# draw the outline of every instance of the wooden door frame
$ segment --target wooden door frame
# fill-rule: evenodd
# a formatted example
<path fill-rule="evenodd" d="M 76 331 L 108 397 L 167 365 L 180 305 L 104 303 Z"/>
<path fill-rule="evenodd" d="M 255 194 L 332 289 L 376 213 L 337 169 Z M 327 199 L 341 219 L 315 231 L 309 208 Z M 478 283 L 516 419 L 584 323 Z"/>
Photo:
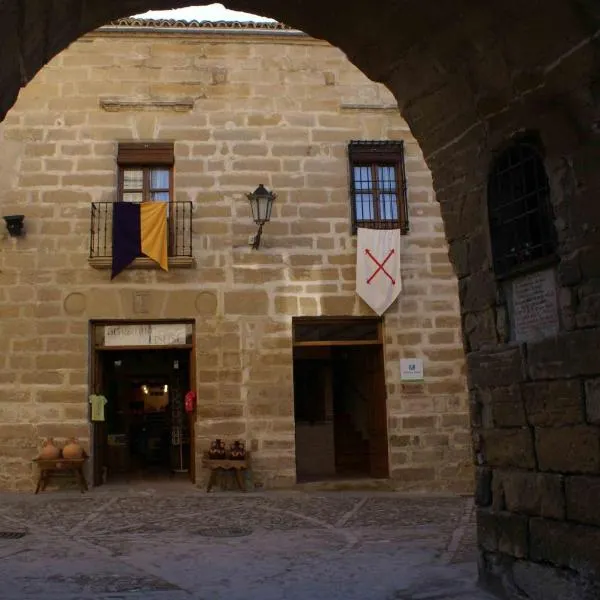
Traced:
<path fill-rule="evenodd" d="M 367 316 L 323 316 L 321 317 L 293 317 L 292 322 L 292 353 L 296 348 L 300 353 L 304 349 L 310 353 L 310 348 L 318 349 L 339 347 L 363 347 L 370 346 L 374 362 L 378 365 L 378 371 L 381 375 L 378 379 L 378 386 L 383 413 L 382 417 L 385 418 L 385 440 L 380 443 L 385 443 L 386 449 L 385 455 L 386 461 L 386 476 L 373 475 L 373 460 L 369 458 L 370 478 L 390 478 L 391 449 L 389 443 L 389 417 L 387 397 L 387 389 L 385 367 L 385 343 L 383 318 Z M 367 340 L 295 341 L 294 324 L 329 323 L 350 324 L 368 321 L 377 323 L 377 339 Z M 369 429 L 374 428 L 372 412 L 370 409 L 369 414 Z"/>
<path fill-rule="evenodd" d="M 196 354 L 195 350 L 196 344 L 195 336 L 196 332 L 196 324 L 195 319 L 104 319 L 100 320 L 90 320 L 88 335 L 89 344 L 88 395 L 101 392 L 97 389 L 102 381 L 100 354 L 115 351 L 136 351 L 187 350 L 189 354 L 189 371 L 188 375 L 190 390 L 196 391 Z M 95 341 L 96 328 L 109 325 L 126 325 L 129 324 L 179 324 L 192 325 L 191 343 L 182 345 L 148 346 L 96 346 Z M 189 466 L 189 479 L 192 484 L 196 484 L 196 437 L 195 433 L 196 417 L 196 410 L 191 414 L 187 413 L 189 421 L 190 449 Z M 91 421 L 91 408 L 88 402 L 88 421 L 90 426 L 91 438 L 93 486 L 101 485 L 101 482 L 97 483 L 96 474 L 98 457 L 95 451 L 98 426 Z"/>

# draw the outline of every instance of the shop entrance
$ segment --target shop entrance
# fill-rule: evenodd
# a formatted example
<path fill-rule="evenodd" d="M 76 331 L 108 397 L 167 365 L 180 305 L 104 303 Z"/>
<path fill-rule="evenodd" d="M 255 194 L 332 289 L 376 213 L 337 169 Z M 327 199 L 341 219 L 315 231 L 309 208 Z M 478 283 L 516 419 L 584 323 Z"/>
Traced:
<path fill-rule="evenodd" d="M 101 346 L 94 349 L 94 394 L 106 397 L 103 421 L 93 421 L 93 456 L 94 486 L 106 483 L 168 479 L 176 477 L 193 479 L 194 445 L 193 419 L 185 411 L 184 396 L 192 387 L 192 348 L 178 346 L 148 347 L 125 347 Z"/>
<path fill-rule="evenodd" d="M 294 388 L 297 476 L 299 482 L 322 479 L 363 477 L 388 478 L 387 412 L 383 352 L 379 319 L 310 319 L 294 326 Z"/>

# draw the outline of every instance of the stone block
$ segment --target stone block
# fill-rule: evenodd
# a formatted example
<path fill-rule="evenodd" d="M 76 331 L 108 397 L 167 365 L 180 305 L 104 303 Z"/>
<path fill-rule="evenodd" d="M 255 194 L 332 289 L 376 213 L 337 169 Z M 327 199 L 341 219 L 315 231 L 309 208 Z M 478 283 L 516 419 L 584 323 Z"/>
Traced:
<path fill-rule="evenodd" d="M 203 419 L 231 419 L 240 418 L 244 416 L 244 406 L 241 404 L 203 404 L 198 405 L 197 412 L 197 417 Z"/>
<path fill-rule="evenodd" d="M 65 440 L 69 438 L 76 438 L 80 440 L 87 440 L 90 434 L 90 427 L 84 418 L 78 423 L 42 423 L 37 426 L 37 435 L 41 438 L 46 438 L 51 437 L 57 440 Z"/>
<path fill-rule="evenodd" d="M 400 481 L 409 483 L 422 482 L 433 482 L 435 479 L 435 469 L 428 467 L 400 467 L 392 470 L 391 474 L 392 478 Z"/>
<path fill-rule="evenodd" d="M 521 561 L 516 561 L 512 568 L 512 576 L 514 583 L 520 592 L 529 600 L 597 600 L 600 596 L 600 584 L 579 574 L 570 572 L 547 565 L 543 565 L 531 562 Z"/>
<path fill-rule="evenodd" d="M 354 314 L 355 296 L 344 296 L 338 295 L 336 296 L 321 296 L 321 304 L 322 314 L 327 315 L 333 315 L 337 316 L 350 315 Z"/>
<path fill-rule="evenodd" d="M 527 345 L 529 373 L 532 379 L 555 379 L 570 378 L 588 375 L 595 375 L 600 373 L 600 353 L 598 349 L 600 337 L 600 328 L 595 328 L 581 330 L 564 333 L 554 337 Z"/>
<path fill-rule="evenodd" d="M 556 566 L 568 568 L 592 575 L 597 579 L 600 575 L 600 528 L 538 518 L 532 518 L 530 524 L 530 558 L 536 561 L 548 563 Z"/>
<path fill-rule="evenodd" d="M 494 427 L 521 427 L 527 425 L 526 415 L 523 407 L 521 389 L 517 385 L 494 388 L 482 396 L 489 412 Z"/>
<path fill-rule="evenodd" d="M 493 484 L 494 506 L 500 507 L 511 512 L 557 519 L 565 519 L 565 501 L 563 489 L 563 477 L 559 475 L 544 474 L 532 472 L 495 470 L 493 477 Z"/>
<path fill-rule="evenodd" d="M 498 387 L 504 386 L 508 383 L 518 383 L 524 380 L 525 376 L 524 361 L 520 347 L 510 347 L 491 352 L 485 351 L 468 353 L 467 362 L 469 370 L 469 380 L 471 386 L 483 388 Z"/>
<path fill-rule="evenodd" d="M 547 426 L 577 424 L 583 422 L 582 397 L 582 386 L 578 380 L 566 380 L 562 381 L 539 382 L 523 384 L 523 398 L 528 420 L 533 426 Z"/>
<path fill-rule="evenodd" d="M 261 291 L 230 291 L 224 293 L 224 300 L 225 314 L 230 315 L 268 315 L 269 302 L 268 293 Z"/>
<path fill-rule="evenodd" d="M 465 314 L 463 322 L 463 334 L 467 342 L 467 349 L 473 351 L 478 351 L 485 347 L 489 347 L 497 344 L 498 340 L 496 326 L 495 311 L 491 308 L 476 313 L 472 312 Z"/>
<path fill-rule="evenodd" d="M 585 401 L 587 422 L 600 425 L 600 378 L 595 378 L 585 382 Z"/>
<path fill-rule="evenodd" d="M 492 271 L 488 269 L 484 271 L 477 271 L 459 280 L 459 296 L 463 313 L 478 312 L 483 311 L 495 305 L 497 289 L 496 281 Z"/>
<path fill-rule="evenodd" d="M 421 430 L 434 428 L 436 423 L 436 416 L 410 416 L 402 418 L 402 429 L 416 429 Z"/>
<path fill-rule="evenodd" d="M 495 403 L 490 406 L 492 420 L 495 427 L 508 428 L 521 427 L 527 425 L 525 413 L 522 402 L 518 401 L 519 402 L 503 402 Z"/>
<path fill-rule="evenodd" d="M 476 476 L 475 499 L 476 505 L 480 507 L 486 507 L 491 505 L 492 501 L 492 469 L 485 467 L 478 467 L 476 470 Z"/>
<path fill-rule="evenodd" d="M 400 447 L 406 447 L 410 445 L 412 437 L 409 435 L 391 435 L 389 439 L 390 446 L 393 448 Z"/>
<path fill-rule="evenodd" d="M 485 508 L 477 508 L 477 537 L 479 546 L 488 551 L 501 553 L 518 558 L 524 558 L 528 556 L 528 518 L 521 515 L 516 515 L 504 512 L 494 512 Z"/>
<path fill-rule="evenodd" d="M 536 447 L 539 464 L 539 468 L 544 471 L 551 471 L 567 473 L 591 473 L 600 471 L 600 428 L 587 426 L 572 426 L 557 428 L 536 428 Z"/>
<path fill-rule="evenodd" d="M 511 467 L 529 469 L 533 469 L 536 465 L 535 460 L 533 438 L 529 429 L 525 428 L 513 429 L 500 429 L 486 430 L 482 431 L 483 445 L 483 450 L 486 464 L 490 466 L 501 467 Z"/>
<path fill-rule="evenodd" d="M 571 521 L 600 526 L 600 477 L 574 476 L 576 477 L 567 477 L 565 491 L 566 495 L 567 517 Z"/>
<path fill-rule="evenodd" d="M 238 436 L 242 439 L 246 434 L 246 422 L 243 420 L 226 419 L 228 420 L 223 420 L 205 421 L 199 420 L 196 425 L 196 435 L 200 437 L 204 437 L 212 439 L 219 438 L 228 438 Z"/>

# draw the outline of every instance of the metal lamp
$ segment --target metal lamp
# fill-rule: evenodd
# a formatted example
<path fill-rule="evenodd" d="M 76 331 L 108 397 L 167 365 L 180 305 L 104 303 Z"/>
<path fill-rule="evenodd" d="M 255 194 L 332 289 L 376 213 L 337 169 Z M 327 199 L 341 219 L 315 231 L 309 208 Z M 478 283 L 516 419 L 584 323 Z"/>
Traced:
<path fill-rule="evenodd" d="M 259 249 L 263 226 L 266 222 L 270 221 L 273 203 L 277 196 L 272 192 L 268 191 L 261 183 L 253 193 L 246 194 L 250 203 L 253 219 L 255 223 L 260 226 L 253 240 L 252 249 Z"/>
<path fill-rule="evenodd" d="M 12 237 L 20 237 L 23 233 L 24 219 L 24 215 L 11 215 L 3 217 L 5 221 L 8 233 Z"/>

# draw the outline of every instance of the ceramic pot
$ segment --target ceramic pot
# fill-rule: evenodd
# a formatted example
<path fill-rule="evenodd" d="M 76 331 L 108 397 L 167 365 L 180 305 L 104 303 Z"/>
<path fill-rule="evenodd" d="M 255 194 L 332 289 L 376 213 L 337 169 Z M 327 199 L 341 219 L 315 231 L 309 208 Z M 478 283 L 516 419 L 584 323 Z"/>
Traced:
<path fill-rule="evenodd" d="M 82 458 L 84 453 L 83 449 L 76 439 L 73 438 L 67 442 L 62 451 L 63 458 L 68 459 L 78 459 Z"/>
<path fill-rule="evenodd" d="M 226 459 L 226 451 L 224 442 L 220 439 L 216 439 L 216 440 L 212 442 L 208 454 L 209 454 L 209 458 L 214 459 Z"/>
<path fill-rule="evenodd" d="M 48 438 L 44 443 L 39 455 L 39 459 L 50 460 L 54 460 L 60 458 L 60 449 L 54 445 L 54 442 L 52 438 Z"/>
<path fill-rule="evenodd" d="M 246 455 L 245 447 L 244 443 L 239 441 L 235 441 L 230 448 L 230 458 L 233 460 L 244 460 Z"/>

